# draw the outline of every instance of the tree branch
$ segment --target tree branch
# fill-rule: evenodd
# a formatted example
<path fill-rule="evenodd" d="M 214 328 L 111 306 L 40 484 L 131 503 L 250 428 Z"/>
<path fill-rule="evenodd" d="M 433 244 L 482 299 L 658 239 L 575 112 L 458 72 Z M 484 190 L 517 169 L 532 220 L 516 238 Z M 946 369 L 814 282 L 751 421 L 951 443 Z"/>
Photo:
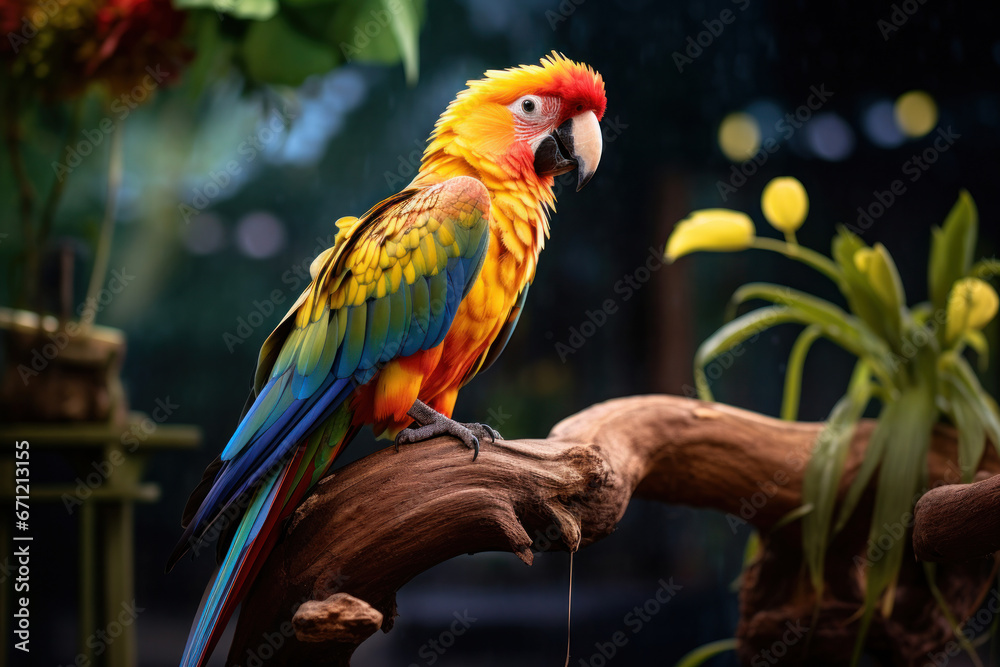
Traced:
<path fill-rule="evenodd" d="M 933 489 L 923 496 L 916 505 L 913 543 L 916 556 L 922 560 L 941 563 L 966 561 L 983 558 L 1000 550 L 1000 533 L 997 529 L 1000 524 L 1000 475 L 966 485 L 950 485 Z"/>
<path fill-rule="evenodd" d="M 638 396 L 595 405 L 557 424 L 546 440 L 517 440 L 486 444 L 478 461 L 452 440 L 444 439 L 377 452 L 327 477 L 297 511 L 283 540 L 275 547 L 243 605 L 228 664 L 242 664 L 267 636 L 293 619 L 294 628 L 268 665 L 346 665 L 373 618 L 356 600 L 383 615 L 382 630 L 390 630 L 395 614 L 395 592 L 416 575 L 459 554 L 509 550 L 530 565 L 533 547 L 543 536 L 558 549 L 575 550 L 610 535 L 634 497 L 722 510 L 763 530 L 764 553 L 744 575 L 739 651 L 744 662 L 785 631 L 784 621 L 811 619 L 815 600 L 804 579 L 797 523 L 767 534 L 779 519 L 800 505 L 803 471 L 821 424 L 784 422 L 728 406 L 669 396 Z M 871 497 L 860 502 L 855 518 L 832 543 L 826 571 L 831 582 L 823 599 L 821 622 L 810 640 L 788 650 L 789 660 L 809 654 L 810 664 L 834 663 L 850 649 L 857 624 L 848 622 L 863 600 L 863 576 L 854 573 L 851 558 L 864 551 Z M 884 651 L 898 664 L 910 664 L 950 638 L 950 631 L 922 578 L 922 569 L 909 558 L 896 596 L 907 596 L 891 620 L 875 618 L 868 643 L 871 651 Z M 938 583 L 957 616 L 963 619 L 988 582 L 991 563 L 962 570 L 939 569 Z M 936 431 L 929 466 L 932 484 L 958 476 L 954 433 L 942 427 Z M 873 424 L 865 421 L 857 429 L 841 483 L 844 494 L 860 464 Z M 360 630 L 338 631 L 352 614 L 367 619 Z M 996 456 L 989 453 L 982 466 L 992 474 L 1000 471 Z M 843 622 L 826 624 L 827 615 Z"/>

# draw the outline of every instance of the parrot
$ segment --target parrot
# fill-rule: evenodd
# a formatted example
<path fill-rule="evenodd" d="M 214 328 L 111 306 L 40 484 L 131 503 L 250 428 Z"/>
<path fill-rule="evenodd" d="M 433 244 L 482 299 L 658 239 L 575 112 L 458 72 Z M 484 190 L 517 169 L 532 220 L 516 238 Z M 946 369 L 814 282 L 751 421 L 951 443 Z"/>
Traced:
<path fill-rule="evenodd" d="M 555 208 L 554 179 L 575 169 L 578 192 L 594 176 L 604 149 L 600 122 L 607 106 L 603 78 L 596 70 L 554 51 L 535 64 L 487 71 L 481 79 L 468 81 L 436 122 L 412 182 L 362 215 L 337 219 L 333 246 L 321 252 L 310 265 L 310 282 L 261 347 L 251 392 L 236 430 L 193 492 L 182 514 L 182 535 L 166 566 L 168 571 L 193 547 L 196 554 L 205 540 L 218 535 L 219 564 L 192 625 L 180 666 L 200 667 L 206 663 L 227 624 L 280 535 L 282 526 L 363 426 L 398 446 L 448 434 L 479 455 L 481 441 L 501 438 L 488 424 L 457 422 L 451 418 L 459 390 L 500 356 L 519 320 Z"/>

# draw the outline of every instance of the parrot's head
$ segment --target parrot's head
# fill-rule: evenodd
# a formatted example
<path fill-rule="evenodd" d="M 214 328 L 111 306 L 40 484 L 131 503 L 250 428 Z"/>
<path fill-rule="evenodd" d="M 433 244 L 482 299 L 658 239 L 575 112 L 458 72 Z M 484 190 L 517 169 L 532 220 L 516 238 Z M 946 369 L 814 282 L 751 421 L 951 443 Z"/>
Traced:
<path fill-rule="evenodd" d="M 594 174 L 602 155 L 602 135 L 599 123 L 607 106 L 602 76 L 589 67 L 554 52 L 536 65 L 487 71 L 482 79 L 469 81 L 439 120 L 424 159 L 443 153 L 464 159 L 490 180 L 501 178 L 536 182 L 551 187 L 553 177 L 577 169 L 577 190 L 583 187 Z"/>

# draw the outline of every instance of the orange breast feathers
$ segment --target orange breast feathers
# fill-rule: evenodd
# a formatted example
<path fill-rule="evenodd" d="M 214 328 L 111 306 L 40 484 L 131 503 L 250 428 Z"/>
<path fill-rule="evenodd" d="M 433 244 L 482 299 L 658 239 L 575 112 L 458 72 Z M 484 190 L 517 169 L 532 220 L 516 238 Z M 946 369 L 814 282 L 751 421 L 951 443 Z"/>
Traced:
<path fill-rule="evenodd" d="M 371 424 L 378 437 L 392 438 L 412 422 L 407 412 L 418 398 L 446 416 L 451 417 L 459 389 L 473 375 L 502 330 L 521 290 L 528 281 L 524 267 L 504 246 L 491 224 L 490 246 L 478 279 L 459 306 L 449 332 L 440 346 L 387 363 L 367 385 L 360 387 L 354 400 L 355 424 Z"/>

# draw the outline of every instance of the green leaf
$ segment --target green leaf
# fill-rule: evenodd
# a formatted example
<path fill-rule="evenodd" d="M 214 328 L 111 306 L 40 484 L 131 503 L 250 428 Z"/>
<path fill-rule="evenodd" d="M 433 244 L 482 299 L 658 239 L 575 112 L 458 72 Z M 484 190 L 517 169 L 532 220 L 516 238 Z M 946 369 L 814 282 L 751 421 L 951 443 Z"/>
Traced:
<path fill-rule="evenodd" d="M 781 419 L 788 421 L 797 421 L 801 394 L 801 388 L 803 371 L 805 359 L 812 345 L 822 334 L 822 329 L 814 325 L 807 328 L 799 335 L 794 344 L 787 363 L 781 411 Z"/>
<path fill-rule="evenodd" d="M 868 445 L 861 465 L 844 498 L 833 529 L 833 533 L 839 533 L 851 517 L 856 506 L 866 489 L 883 456 L 889 433 L 890 425 L 882 420 L 887 408 L 883 407 L 876 425 L 869 437 Z"/>
<path fill-rule="evenodd" d="M 868 277 L 857 268 L 854 255 L 860 250 L 870 248 L 844 226 L 838 226 L 838 234 L 832 243 L 832 253 L 843 274 L 842 293 L 847 301 L 850 311 L 868 326 L 873 333 L 889 343 L 892 348 L 898 352 L 901 345 L 900 332 L 895 319 L 887 319 L 885 315 L 885 306 L 877 292 L 871 285 Z"/>
<path fill-rule="evenodd" d="M 886 445 L 883 452 L 867 549 L 863 565 L 867 566 L 867 586 L 864 609 L 852 663 L 856 664 L 862 652 L 867 631 L 878 601 L 882 598 L 882 615 L 888 618 L 892 613 L 895 585 L 909 537 L 908 528 L 912 523 L 912 508 L 926 483 L 927 469 L 927 458 L 930 446 L 932 428 L 937 419 L 934 397 L 928 386 L 916 385 L 902 391 L 898 399 L 885 406 L 879 421 L 887 425 Z"/>
<path fill-rule="evenodd" d="M 697 667 L 703 664 L 708 660 L 722 653 L 736 650 L 738 646 L 737 640 L 733 637 L 728 639 L 720 640 L 706 644 L 690 652 L 681 658 L 675 665 L 675 667 Z"/>
<path fill-rule="evenodd" d="M 242 54 L 248 74 L 258 82 L 294 86 L 298 86 L 310 75 L 325 73 L 338 65 L 338 57 L 328 46 L 305 35 L 293 28 L 280 13 L 269 20 L 252 23 L 247 31 L 242 47 Z"/>
<path fill-rule="evenodd" d="M 749 283 L 737 289 L 730 301 L 730 311 L 742 303 L 751 299 L 760 299 L 788 307 L 801 314 L 803 323 L 815 324 L 823 328 L 823 335 L 857 356 L 870 356 L 876 371 L 883 372 L 886 366 L 885 362 L 890 352 L 884 341 L 860 320 L 830 302 L 789 287 L 765 283 Z"/>
<path fill-rule="evenodd" d="M 772 525 L 770 529 L 771 533 L 804 517 L 815 510 L 814 506 L 810 503 L 805 503 L 787 513 Z"/>
<path fill-rule="evenodd" d="M 949 384 L 974 411 L 996 449 L 1000 452 L 1000 413 L 994 400 L 982 387 L 974 372 L 965 359 L 959 355 L 950 352 L 942 355 L 939 362 L 940 376 L 941 381 Z"/>
<path fill-rule="evenodd" d="M 699 397 L 705 400 L 713 400 L 704 369 L 707 364 L 718 356 L 747 341 L 754 342 L 762 332 L 778 324 L 794 322 L 801 322 L 801 315 L 786 307 L 772 306 L 754 310 L 727 323 L 702 343 L 695 354 L 694 363 L 694 371 Z"/>
<path fill-rule="evenodd" d="M 834 407 L 825 425 L 818 435 L 804 476 L 802 493 L 803 505 L 812 506 L 813 510 L 805 515 L 802 522 L 804 555 L 810 574 L 811 581 L 818 597 L 822 593 L 825 557 L 830 535 L 830 525 L 837 498 L 844 466 L 857 423 L 870 401 L 872 385 L 869 366 L 864 362 L 859 362 L 855 367 L 848 391 Z"/>
<path fill-rule="evenodd" d="M 266 20 L 271 18 L 278 12 L 278 0 L 174 0 L 174 6 L 179 9 L 202 8 L 210 9 L 219 13 L 227 14 L 236 18 L 252 20 Z"/>
<path fill-rule="evenodd" d="M 324 30 L 330 40 L 344 56 L 348 62 L 358 61 L 391 64 L 403 60 L 408 82 L 415 80 L 418 68 L 418 38 L 424 3 L 417 0 L 363 0 L 357 2 L 339 4 Z"/>
<path fill-rule="evenodd" d="M 820 323 L 839 327 L 852 332 L 857 328 L 857 321 L 844 310 L 829 302 L 801 291 L 785 286 L 768 283 L 755 282 L 743 285 L 736 290 L 730 300 L 729 308 L 731 312 L 741 304 L 752 299 L 760 299 L 780 305 L 793 306 L 811 315 Z"/>
<path fill-rule="evenodd" d="M 976 352 L 978 360 L 978 366 L 981 373 L 987 370 L 989 363 L 989 344 L 983 332 L 979 330 L 966 330 L 962 337 L 962 341 Z"/>
<path fill-rule="evenodd" d="M 402 58 L 407 81 L 411 86 L 416 82 L 419 70 L 419 53 L 418 44 L 420 25 L 418 14 L 412 0 L 383 0 L 387 8 L 399 4 L 399 10 L 390 25 Z"/>
<path fill-rule="evenodd" d="M 868 285 L 882 304 L 883 320 L 891 334 L 891 341 L 901 341 L 903 324 L 903 310 L 906 305 L 905 295 L 900 277 L 895 262 L 883 244 L 877 242 L 872 249 L 873 255 L 871 259 L 871 271 L 866 273 Z"/>
<path fill-rule="evenodd" d="M 958 432 L 958 457 L 963 483 L 968 483 L 972 481 L 984 451 L 986 443 L 986 432 L 985 427 L 975 407 L 969 403 L 961 391 L 955 391 L 949 396 L 950 412 Z"/>
<path fill-rule="evenodd" d="M 929 265 L 929 291 L 932 304 L 937 311 L 946 308 L 948 295 L 954 282 L 968 274 L 971 266 L 978 232 L 978 213 L 971 195 L 963 189 L 941 228 L 933 231 Z"/>
<path fill-rule="evenodd" d="M 755 560 L 759 557 L 761 550 L 761 539 L 758 530 L 752 530 L 748 538 L 743 551 L 742 567 L 738 576 L 730 583 L 729 588 L 732 593 L 738 594 L 742 587 L 743 579 L 747 568 L 751 566 Z"/>

